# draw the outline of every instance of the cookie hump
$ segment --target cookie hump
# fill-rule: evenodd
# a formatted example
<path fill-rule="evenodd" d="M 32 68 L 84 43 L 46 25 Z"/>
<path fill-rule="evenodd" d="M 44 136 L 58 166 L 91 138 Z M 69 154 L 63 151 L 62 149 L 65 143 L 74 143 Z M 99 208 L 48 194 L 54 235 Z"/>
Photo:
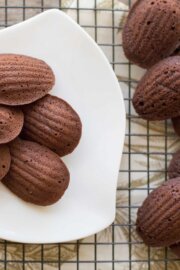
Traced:
<path fill-rule="evenodd" d="M 138 0 L 132 7 L 128 16 L 123 32 L 123 46 L 126 57 L 131 61 L 139 66 L 144 68 L 148 68 L 163 59 L 173 54 L 180 45 L 180 4 L 179 0 L 165 0 L 167 1 L 159 0 Z"/>
<path fill-rule="evenodd" d="M 140 208 L 139 208 L 137 216 L 137 231 L 140 236 L 143 240 L 148 246 L 161 247 L 169 246 L 179 241 L 180 239 L 180 210 L 179 212 L 180 206 L 180 178 L 176 178 L 166 182 L 152 192 L 150 194 L 145 200 Z"/>
<path fill-rule="evenodd" d="M 165 59 L 161 61 L 148 70 L 140 81 L 135 91 L 133 98 L 133 104 L 135 109 L 139 116 L 144 119 L 151 120 L 163 120 L 176 117 L 180 115 L 180 62 L 180 56 L 174 56 Z"/>
<path fill-rule="evenodd" d="M 31 57 L 22 55 L 12 54 L 0 54 L 0 104 L 11 105 L 22 105 L 30 103 L 46 95 L 52 88 L 55 82 L 55 78 L 52 70 L 44 61 Z"/>
<path fill-rule="evenodd" d="M 61 99 L 54 96 L 48 95 L 43 98 L 31 104 L 24 107 L 23 110 L 25 118 L 25 121 L 22 133 L 23 138 L 33 141 L 37 142 L 48 147 L 55 152 L 61 156 L 66 155 L 70 153 L 75 149 L 79 142 L 81 137 L 82 127 L 81 121 L 78 115 L 72 107 L 68 103 Z"/>
<path fill-rule="evenodd" d="M 68 186 L 69 182 L 69 172 L 62 160 L 59 157 L 59 156 L 47 148 L 36 143 L 22 140 L 18 138 L 9 144 L 11 157 L 11 164 L 10 169 L 8 173 L 2 181 L 5 186 L 9 188 L 12 192 L 25 201 L 38 205 L 44 206 L 53 204 L 59 200 L 63 195 Z"/>

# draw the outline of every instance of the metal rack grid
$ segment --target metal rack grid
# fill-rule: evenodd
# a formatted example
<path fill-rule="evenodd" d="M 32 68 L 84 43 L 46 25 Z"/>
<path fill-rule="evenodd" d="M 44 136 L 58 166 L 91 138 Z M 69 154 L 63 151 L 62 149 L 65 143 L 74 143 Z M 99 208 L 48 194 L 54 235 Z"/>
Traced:
<path fill-rule="evenodd" d="M 150 123 L 140 119 L 135 115 L 131 104 L 131 100 L 134 86 L 137 82 L 140 76 L 134 77 L 134 66 L 125 59 L 118 59 L 117 52 L 123 49 L 121 42 L 116 40 L 116 33 L 122 29 L 122 25 L 115 25 L 115 16 L 119 13 L 127 14 L 128 10 L 118 6 L 118 0 L 113 0 L 101 1 L 104 5 L 99 5 L 99 0 L 76 1 L 76 6 L 68 6 L 74 1 L 40 0 L 0 0 L 0 29 L 21 21 L 50 8 L 56 8 L 61 9 L 65 12 L 69 11 L 73 11 L 73 17 L 86 31 L 90 33 L 108 57 L 116 73 L 116 66 L 120 69 L 126 67 L 127 76 L 118 75 L 119 82 L 123 89 L 124 98 L 127 112 L 127 125 L 125 145 L 122 162 L 127 164 L 120 169 L 119 181 L 117 192 L 117 212 L 119 215 L 114 223 L 104 232 L 76 242 L 50 245 L 33 245 L 13 243 L 1 240 L 0 243 L 0 269 L 14 270 L 19 269 L 48 269 L 52 270 L 57 269 L 68 270 L 81 269 L 94 270 L 121 270 L 152 269 L 156 270 L 163 269 L 180 269 L 180 261 L 176 258 L 166 249 L 158 249 L 155 251 L 144 246 L 141 240 L 135 235 L 135 221 L 134 217 L 137 209 L 140 203 L 134 202 L 132 195 L 133 192 L 144 192 L 146 194 L 157 185 L 151 183 L 151 175 L 157 176 L 160 175 L 160 182 L 163 177 L 167 178 L 166 173 L 168 160 L 174 149 L 173 146 L 177 141 L 168 122 L 161 123 L 161 130 Z M 111 25 L 98 24 L 98 12 L 104 12 L 104 16 L 111 13 Z M 111 32 L 112 38 L 110 44 L 99 40 L 99 31 L 103 29 Z M 81 21 L 82 14 L 87 11 L 94 16 L 93 24 L 87 24 Z M 139 158 L 137 157 L 142 155 L 146 163 L 143 169 L 133 165 L 133 161 Z M 152 156 L 162 156 L 163 160 L 160 167 L 153 166 L 151 159 Z M 151 148 L 155 140 L 163 140 L 163 148 L 157 149 Z M 136 174 L 143 174 L 146 178 L 146 184 L 141 184 L 136 186 L 133 181 L 143 181 L 140 176 L 136 177 Z M 138 139 L 146 141 L 146 146 L 140 145 L 138 150 L 135 146 Z M 91 2 L 94 1 L 93 7 L 81 6 L 82 2 Z M 122 0 L 127 6 L 131 6 L 131 0 Z M 142 133 L 137 129 L 133 129 L 138 123 L 142 131 Z M 121 179 L 125 179 L 125 184 L 121 185 Z M 126 217 L 125 219 L 121 218 L 121 213 Z M 125 197 L 125 203 L 120 199 Z M 134 250 L 138 250 L 138 254 L 134 253 Z M 123 233 L 127 237 L 121 237 Z"/>

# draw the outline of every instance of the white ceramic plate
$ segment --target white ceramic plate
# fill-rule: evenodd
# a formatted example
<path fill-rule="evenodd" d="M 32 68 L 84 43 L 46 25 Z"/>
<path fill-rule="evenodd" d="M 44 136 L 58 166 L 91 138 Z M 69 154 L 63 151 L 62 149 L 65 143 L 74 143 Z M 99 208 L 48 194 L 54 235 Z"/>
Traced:
<path fill-rule="evenodd" d="M 24 22 L 0 31 L 0 53 L 20 53 L 43 59 L 53 68 L 56 78 L 56 83 L 52 93 L 68 101 L 80 115 L 83 126 L 83 134 L 80 144 L 74 152 L 63 159 L 71 172 L 71 180 L 69 188 L 62 199 L 53 206 L 45 207 L 39 207 L 24 202 L 7 190 L 4 186 L 0 183 L 0 238 L 19 242 L 36 243 L 64 242 L 79 239 L 95 233 L 103 229 L 113 222 L 115 215 L 115 202 L 118 173 L 124 140 L 125 126 L 125 113 L 122 95 L 116 78 L 107 60 L 102 52 L 92 39 L 77 24 L 61 11 L 55 10 L 50 10 Z"/>

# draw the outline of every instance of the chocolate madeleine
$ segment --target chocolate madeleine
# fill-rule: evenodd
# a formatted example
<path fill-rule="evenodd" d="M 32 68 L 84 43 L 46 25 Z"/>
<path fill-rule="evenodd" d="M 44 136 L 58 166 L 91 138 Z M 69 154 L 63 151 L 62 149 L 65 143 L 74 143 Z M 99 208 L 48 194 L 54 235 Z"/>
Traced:
<path fill-rule="evenodd" d="M 180 56 L 174 56 L 163 60 L 148 70 L 139 83 L 135 91 L 133 98 L 133 104 L 136 111 L 142 119 L 153 120 L 163 120 L 176 117 L 180 115 L 180 62 Z"/>
<path fill-rule="evenodd" d="M 55 78 L 52 69 L 42 60 L 27 56 L 14 54 L 0 54 L 0 104 L 11 105 L 22 105 L 30 103 L 46 95 L 52 88 L 54 84 Z"/>
<path fill-rule="evenodd" d="M 68 186 L 69 182 L 69 172 L 62 160 L 59 157 L 59 156 L 47 148 L 36 143 L 22 140 L 18 138 L 9 144 L 11 157 L 11 164 L 10 169 L 8 173 L 2 181 L 5 186 L 9 188 L 12 192 L 25 201 L 28 202 L 39 205 L 44 206 L 53 204 L 59 200 L 63 195 Z"/>
<path fill-rule="evenodd" d="M 180 45 L 180 0 L 168 0 L 164 1 L 160 0 L 138 0 L 132 7 L 129 13 L 123 32 L 123 46 L 125 54 L 129 60 L 138 65 L 144 68 L 148 68 L 155 64 L 161 60 L 173 54 Z"/>
<path fill-rule="evenodd" d="M 23 109 L 25 121 L 22 133 L 23 138 L 37 142 L 48 147 L 55 152 L 61 156 L 67 155 L 73 151 L 79 143 L 81 136 L 82 125 L 79 116 L 69 104 L 63 100 L 54 96 L 48 95 L 43 98 L 37 101 L 32 104 L 25 106 Z"/>
<path fill-rule="evenodd" d="M 160 247 L 164 247 L 172 245 L 180 240 L 180 210 L 179 212 L 180 206 L 180 178 L 176 178 L 166 182 L 162 185 L 154 190 L 145 200 L 140 208 L 139 208 L 137 216 L 137 231 L 140 236 L 143 240 L 148 246 Z"/>

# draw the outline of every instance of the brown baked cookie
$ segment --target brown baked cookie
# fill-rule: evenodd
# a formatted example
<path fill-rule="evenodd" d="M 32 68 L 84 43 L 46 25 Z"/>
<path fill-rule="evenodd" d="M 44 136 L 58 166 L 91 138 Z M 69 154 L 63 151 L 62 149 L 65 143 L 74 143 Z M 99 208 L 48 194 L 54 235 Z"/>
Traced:
<path fill-rule="evenodd" d="M 0 104 L 13 105 L 21 105 L 30 103 L 46 95 L 52 88 L 54 84 L 55 78 L 52 70 L 44 61 L 31 57 L 22 55 L 10 54 L 0 54 Z"/>
<path fill-rule="evenodd" d="M 170 179 L 173 178 L 180 177 L 180 151 L 177 151 L 174 155 L 173 153 L 173 157 L 170 163 L 168 170 L 168 175 Z"/>
<path fill-rule="evenodd" d="M 133 98 L 133 104 L 136 111 L 143 119 L 152 120 L 163 120 L 176 117 L 180 115 L 180 62 L 180 56 L 174 56 L 165 59 L 160 62 L 148 70 L 139 83 L 135 91 Z"/>
<path fill-rule="evenodd" d="M 148 68 L 163 59 L 173 54 L 174 51 L 179 47 L 180 43 L 180 4 L 179 0 L 138 0 L 132 7 L 129 13 L 123 32 L 123 46 L 126 57 L 131 61 L 136 64 L 144 68 Z"/>
<path fill-rule="evenodd" d="M 180 243 L 176 243 L 178 244 L 175 244 L 171 246 L 170 247 L 171 251 L 179 258 L 180 258 Z"/>
<path fill-rule="evenodd" d="M 177 118 L 172 118 L 173 127 L 177 135 L 180 136 L 180 117 L 175 117 Z"/>
<path fill-rule="evenodd" d="M 9 151 L 9 147 L 6 145 L 0 145 L 0 179 L 1 181 L 8 172 L 10 167 L 11 159 L 10 153 Z"/>
<path fill-rule="evenodd" d="M 137 231 L 140 236 L 143 240 L 148 246 L 160 247 L 164 247 L 169 246 L 175 243 L 180 240 L 180 210 L 179 212 L 180 206 L 180 178 L 176 178 L 166 182 L 162 185 L 154 190 L 145 200 L 140 208 L 139 208 L 137 216 Z"/>
<path fill-rule="evenodd" d="M 0 106 L 0 144 L 8 143 L 18 136 L 22 129 L 24 120 L 24 116 L 20 108 L 12 107 L 1 105 Z"/>
<path fill-rule="evenodd" d="M 35 204 L 43 206 L 50 205 L 56 202 L 61 198 L 68 186 L 69 182 L 69 172 L 65 165 L 58 155 L 52 152 L 52 151 L 45 147 L 33 142 L 22 140 L 18 138 L 9 144 L 11 157 L 11 164 L 10 169 L 8 173 L 2 181 L 4 185 L 9 188 L 12 192 L 25 201 Z"/>
<path fill-rule="evenodd" d="M 22 133 L 23 138 L 37 142 L 48 147 L 55 152 L 62 156 L 66 155 L 72 152 L 78 144 L 81 137 L 81 133 L 82 127 L 81 121 L 78 115 L 68 103 L 61 99 L 54 96 L 48 95 L 43 98 L 37 101 L 32 104 L 25 106 L 23 109 L 25 121 Z"/>

